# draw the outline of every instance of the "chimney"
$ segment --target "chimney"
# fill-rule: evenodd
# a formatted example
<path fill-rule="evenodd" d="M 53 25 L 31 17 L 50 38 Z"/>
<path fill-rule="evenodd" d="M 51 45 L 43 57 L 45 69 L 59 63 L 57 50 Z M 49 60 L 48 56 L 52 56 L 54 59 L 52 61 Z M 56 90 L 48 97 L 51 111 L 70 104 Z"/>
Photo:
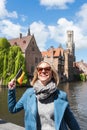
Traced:
<path fill-rule="evenodd" d="M 28 30 L 28 35 L 27 33 L 28 36 L 31 35 L 30 32 L 30 27 Z"/>
<path fill-rule="evenodd" d="M 20 38 L 19 36 L 20 40 L 22 37 L 22 33 L 20 33 Z"/>

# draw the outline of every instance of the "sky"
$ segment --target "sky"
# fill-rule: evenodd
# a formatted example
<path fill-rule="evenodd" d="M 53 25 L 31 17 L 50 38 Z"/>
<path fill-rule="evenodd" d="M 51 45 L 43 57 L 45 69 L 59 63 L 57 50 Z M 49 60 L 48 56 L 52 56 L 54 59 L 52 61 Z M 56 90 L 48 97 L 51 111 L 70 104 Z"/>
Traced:
<path fill-rule="evenodd" d="M 87 0 L 0 0 L 0 37 L 4 37 L 8 39 L 18 38 L 20 33 L 22 33 L 23 36 L 26 36 L 29 28 L 31 34 L 34 34 L 36 42 L 41 52 L 42 51 L 49 49 L 52 45 L 55 48 L 59 47 L 60 43 L 64 49 L 66 49 L 67 37 L 67 31 L 72 30 L 74 33 L 75 52 L 76 60 L 77 62 L 82 60 L 87 63 Z"/>

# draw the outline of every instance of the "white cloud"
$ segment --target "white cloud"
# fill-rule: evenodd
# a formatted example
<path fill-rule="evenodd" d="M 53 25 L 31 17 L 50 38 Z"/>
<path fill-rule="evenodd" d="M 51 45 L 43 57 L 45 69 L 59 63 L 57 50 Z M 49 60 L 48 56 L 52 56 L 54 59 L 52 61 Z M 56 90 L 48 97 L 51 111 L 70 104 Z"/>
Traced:
<path fill-rule="evenodd" d="M 25 30 L 24 29 L 24 28 L 18 24 L 14 24 L 9 20 L 4 20 L 0 21 L 0 36 L 2 36 L 8 38 L 13 38 L 18 37 L 20 32 Z"/>
<path fill-rule="evenodd" d="M 5 5 L 6 5 L 6 0 L 1 0 L 0 3 L 0 19 L 4 18 L 5 17 L 10 17 L 17 18 L 18 17 L 16 11 L 10 12 L 8 12 Z"/>
<path fill-rule="evenodd" d="M 26 22 L 26 19 L 29 17 L 24 15 L 18 15 L 21 17 L 21 21 L 24 22 Z"/>
<path fill-rule="evenodd" d="M 31 33 L 33 33 L 37 42 L 40 49 L 40 50 L 44 50 L 44 49 L 46 45 L 47 40 L 49 35 L 47 28 L 46 30 L 46 25 L 39 21 L 40 22 L 33 22 L 30 26 Z"/>
<path fill-rule="evenodd" d="M 69 20 L 65 18 L 61 18 L 57 20 L 56 25 L 45 25 L 42 21 L 34 22 L 30 25 L 30 30 L 34 35 L 39 48 L 42 50 L 46 49 L 46 48 L 48 41 L 52 40 L 52 43 L 54 40 L 54 43 L 52 44 L 58 43 L 58 44 L 60 43 L 64 45 L 67 41 L 67 33 L 66 35 L 67 30 L 73 30 L 74 32 L 74 38 L 76 49 L 79 48 L 87 48 L 87 17 L 86 18 L 87 10 L 87 4 L 85 4 L 81 6 L 80 10 L 76 13 L 75 20 L 73 21 L 69 21 Z M 16 24 L 11 21 L 12 20 L 1 19 L 0 22 L 0 36 L 4 36 L 8 38 L 11 38 L 18 37 L 20 32 L 25 33 L 27 29 L 21 25 L 16 23 Z M 0 4 L 0 18 L 7 17 L 16 17 L 17 12 L 16 14 L 14 11 L 12 13 L 7 11 L 5 6 L 6 2 L 6 0 L 2 0 Z M 61 0 L 60 2 L 62 3 L 73 2 L 73 0 L 72 1 L 68 0 L 64 1 Z M 54 3 L 58 2 L 58 0 L 53 1 L 51 0 L 52 3 Z M 47 0 L 45 1 L 43 0 L 43 3 L 47 1 L 49 4 L 50 2 L 50 0 L 49 1 Z M 25 18 L 23 15 L 23 20 L 25 20 Z M 54 5 L 56 4 L 52 4 Z"/>
<path fill-rule="evenodd" d="M 46 6 L 48 8 L 55 8 L 64 9 L 68 8 L 67 4 L 72 3 L 75 1 L 73 0 L 40 0 L 40 4 Z"/>
<path fill-rule="evenodd" d="M 74 40 L 76 49 L 80 48 L 84 48 L 87 47 L 86 40 L 87 42 L 87 36 L 84 36 L 83 34 L 83 30 L 72 21 L 68 21 L 67 19 L 63 18 L 62 18 L 57 21 L 57 25 L 55 26 L 50 25 L 48 26 L 44 25 L 44 23 L 40 22 L 35 22 L 31 24 L 30 28 L 32 33 L 34 33 L 36 40 L 38 45 L 41 50 L 44 50 L 45 46 L 47 46 L 47 40 L 50 39 L 54 41 L 54 45 L 56 41 L 56 43 L 61 43 L 62 45 L 66 44 L 67 40 L 67 31 L 69 30 L 73 30 L 74 32 Z"/>
<path fill-rule="evenodd" d="M 81 29 L 82 27 L 83 31 L 86 31 L 87 33 L 87 27 L 86 29 L 87 23 L 87 15 L 86 17 L 87 11 L 87 3 L 86 3 L 82 5 L 80 11 L 76 13 L 76 15 L 78 22 L 77 20 L 78 24 L 78 27 L 79 25 Z"/>
<path fill-rule="evenodd" d="M 85 5 L 82 5 L 81 9 L 76 13 L 75 21 L 70 21 L 65 18 L 62 18 L 58 19 L 57 23 L 55 24 L 57 25 L 51 26 L 53 25 L 48 25 L 48 26 L 41 22 L 38 22 L 32 23 L 32 28 L 31 28 L 33 33 L 35 34 L 37 42 L 40 46 L 38 46 L 42 48 L 41 49 L 45 47 L 47 43 L 48 38 L 49 39 L 54 41 L 54 45 L 56 41 L 56 43 L 66 44 L 67 40 L 67 30 L 73 30 L 74 32 L 74 40 L 76 49 L 78 49 L 87 48 L 87 27 L 86 29 L 87 25 L 87 16 L 86 18 L 87 10 L 87 4 L 83 4 Z"/>
<path fill-rule="evenodd" d="M 15 23 L 12 22 L 11 18 L 18 18 L 18 15 L 16 11 L 13 11 L 11 12 L 6 9 L 6 4 L 7 0 L 1 0 L 0 3 L 0 37 L 13 38 L 18 37 L 19 33 L 21 32 L 25 33 L 26 27 L 22 27 L 22 25 Z M 22 19 L 22 21 L 24 21 L 26 17 L 24 15 L 20 15 L 20 16 Z"/>
<path fill-rule="evenodd" d="M 48 27 L 50 34 L 51 39 L 52 39 L 58 43 L 64 44 L 66 41 L 65 42 L 66 34 L 67 29 L 68 30 L 72 30 L 72 26 L 73 22 L 71 21 L 67 21 L 67 19 L 63 18 L 62 18 L 57 21 L 57 25 L 55 26 L 48 26 Z"/>

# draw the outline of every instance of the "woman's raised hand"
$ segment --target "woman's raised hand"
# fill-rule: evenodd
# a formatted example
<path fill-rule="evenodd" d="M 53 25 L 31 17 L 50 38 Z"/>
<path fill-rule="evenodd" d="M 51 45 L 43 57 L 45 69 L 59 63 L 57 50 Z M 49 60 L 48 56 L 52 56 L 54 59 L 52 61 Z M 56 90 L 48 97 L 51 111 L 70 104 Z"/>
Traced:
<path fill-rule="evenodd" d="M 16 79 L 12 79 L 8 84 L 8 89 L 14 89 L 16 86 Z"/>

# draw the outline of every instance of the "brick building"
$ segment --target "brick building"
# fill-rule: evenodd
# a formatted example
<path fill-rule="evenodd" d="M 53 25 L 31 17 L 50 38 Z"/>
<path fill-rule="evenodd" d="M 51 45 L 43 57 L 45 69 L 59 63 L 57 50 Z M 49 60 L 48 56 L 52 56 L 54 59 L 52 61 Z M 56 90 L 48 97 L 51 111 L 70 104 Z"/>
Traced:
<path fill-rule="evenodd" d="M 75 46 L 73 36 L 74 36 L 73 31 L 67 31 L 67 40 L 66 49 L 63 49 L 60 45 L 58 48 L 54 48 L 52 45 L 51 48 L 46 51 L 42 52 L 42 56 L 44 60 L 45 59 L 51 62 L 52 62 L 52 63 L 55 67 L 57 71 L 58 72 L 60 77 L 60 81 L 67 81 L 65 80 L 69 81 L 73 80 L 74 76 L 73 78 L 74 74 L 74 69 L 73 64 L 75 61 Z"/>
<path fill-rule="evenodd" d="M 21 32 L 20 35 L 18 38 L 10 39 L 9 41 L 11 45 L 11 46 L 16 45 L 20 47 L 22 51 L 25 58 L 26 64 L 26 68 L 29 75 L 30 76 L 34 75 L 33 74 L 33 70 L 34 71 L 36 65 L 41 61 L 41 57 L 42 57 L 41 53 L 37 45 L 34 35 L 32 35 L 30 34 L 30 30 L 28 30 L 27 36 L 22 36 Z"/>

